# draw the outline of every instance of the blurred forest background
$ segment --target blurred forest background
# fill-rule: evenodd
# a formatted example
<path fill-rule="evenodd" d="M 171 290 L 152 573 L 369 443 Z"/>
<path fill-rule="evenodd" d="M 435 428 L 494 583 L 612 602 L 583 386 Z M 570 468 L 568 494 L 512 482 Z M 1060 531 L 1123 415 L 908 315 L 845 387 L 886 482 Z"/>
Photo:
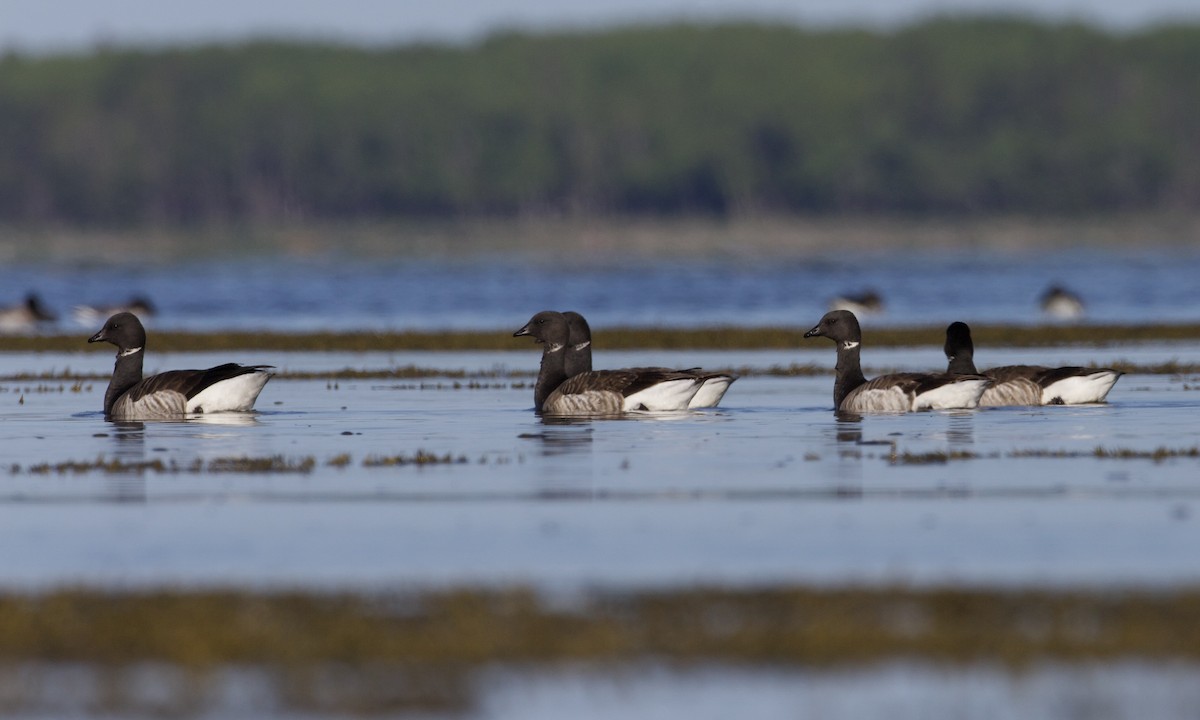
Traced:
<path fill-rule="evenodd" d="M 979 18 L 931 20 L 894 30 L 813 29 L 753 24 L 678 25 L 542 34 L 500 34 L 474 44 L 365 48 L 314 43 L 264 42 L 146 50 L 114 48 L 57 56 L 8 54 L 0 60 L 0 224 L 125 228 L 243 222 L 376 220 L 394 218 L 665 216 L 992 216 L 1010 214 L 1078 216 L 1100 213 L 1194 213 L 1200 209 L 1200 26 L 1177 26 L 1118 33 L 1083 25 Z"/>

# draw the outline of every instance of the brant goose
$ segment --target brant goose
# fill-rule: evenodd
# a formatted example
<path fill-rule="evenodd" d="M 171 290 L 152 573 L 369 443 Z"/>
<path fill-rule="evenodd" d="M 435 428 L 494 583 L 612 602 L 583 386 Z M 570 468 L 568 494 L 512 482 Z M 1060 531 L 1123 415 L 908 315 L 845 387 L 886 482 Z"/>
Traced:
<path fill-rule="evenodd" d="M 1072 320 L 1082 318 L 1085 308 L 1081 297 L 1069 290 L 1059 285 L 1052 285 L 1040 296 L 1040 305 L 1043 312 L 1052 317 L 1063 320 Z"/>
<path fill-rule="evenodd" d="M 1041 366 L 1016 365 L 994 368 L 983 373 L 997 383 L 985 392 L 979 403 L 984 406 L 1079 404 L 1104 402 L 1108 393 L 1123 373 L 1119 371 L 1106 368 L 1065 367 L 1051 368 Z M 977 371 L 973 359 L 973 343 L 968 324 L 956 322 L 947 327 L 944 351 L 948 360 L 948 372 L 976 375 Z"/>
<path fill-rule="evenodd" d="M 660 411 L 685 410 L 705 380 L 706 376 L 670 370 L 638 369 L 586 371 L 568 378 L 565 368 L 565 352 L 569 339 L 569 325 L 563 314 L 555 311 L 543 311 L 533 316 L 527 324 L 513 333 L 514 337 L 531 336 L 544 346 L 539 373 L 534 389 L 535 411 L 549 415 L 612 415 L 635 410 Z"/>
<path fill-rule="evenodd" d="M 57 315 L 44 306 L 40 298 L 36 293 L 29 292 L 21 304 L 8 307 L 0 308 L 0 331 L 10 332 L 27 330 L 41 323 L 49 323 L 57 320 Z"/>
<path fill-rule="evenodd" d="M 862 293 L 841 295 L 830 301 L 828 310 L 846 310 L 859 315 L 881 313 L 884 309 L 884 303 L 879 293 L 872 289 Z"/>
<path fill-rule="evenodd" d="M 578 312 L 568 311 L 561 314 L 567 319 L 569 331 L 567 345 L 564 349 L 564 365 L 567 378 L 592 370 L 591 339 L 590 327 L 585 319 Z M 636 372 L 644 371 L 686 373 L 703 379 L 703 383 L 688 405 L 688 409 L 704 409 L 717 407 L 730 385 L 737 379 L 734 375 L 718 373 L 707 373 L 698 368 L 680 370 L 658 367 L 649 368 L 631 368 Z"/>
<path fill-rule="evenodd" d="M 103 318 L 109 317 L 121 312 L 129 312 L 143 318 L 155 315 L 157 311 L 154 305 L 145 296 L 135 295 L 126 303 L 106 306 L 102 305 L 74 305 L 72 316 L 78 324 L 90 325 Z"/>
<path fill-rule="evenodd" d="M 126 311 L 110 317 L 101 330 L 91 337 L 88 342 L 109 342 L 118 348 L 114 370 L 104 400 L 105 417 L 114 420 L 136 420 L 180 418 L 189 413 L 204 413 L 251 410 L 257 397 L 272 374 L 266 365 L 246 366 L 230 363 L 203 370 L 174 370 L 143 378 L 143 357 L 146 340 L 145 328 L 136 316 Z"/>
<path fill-rule="evenodd" d="M 825 314 L 819 323 L 805 334 L 805 338 L 820 336 L 832 339 L 837 347 L 836 379 L 834 389 L 835 410 L 855 413 L 916 411 L 926 409 L 973 408 L 979 404 L 980 397 L 992 381 L 986 377 L 974 375 L 899 373 L 880 376 L 868 381 L 863 375 L 860 362 L 861 328 L 853 312 L 835 309 Z"/>

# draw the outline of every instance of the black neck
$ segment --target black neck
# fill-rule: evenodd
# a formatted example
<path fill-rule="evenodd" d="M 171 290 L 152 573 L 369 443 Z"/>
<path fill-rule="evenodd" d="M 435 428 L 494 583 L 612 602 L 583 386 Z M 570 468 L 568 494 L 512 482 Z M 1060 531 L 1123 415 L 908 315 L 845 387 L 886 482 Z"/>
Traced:
<path fill-rule="evenodd" d="M 590 341 L 585 341 L 583 348 L 579 348 L 579 344 L 573 345 L 569 345 L 561 352 L 565 353 L 564 364 L 565 373 L 567 377 L 572 377 L 583 372 L 588 372 L 592 370 L 592 354 Z"/>
<path fill-rule="evenodd" d="M 973 359 L 973 355 L 968 352 L 960 352 L 953 357 L 949 362 L 947 372 L 953 374 L 969 374 L 973 375 L 978 374 Z"/>
<path fill-rule="evenodd" d="M 119 352 L 115 363 L 113 374 L 106 392 L 104 403 L 104 411 L 106 415 L 110 415 L 116 401 L 119 397 L 142 379 L 144 351 L 140 347 L 137 351 L 126 354 Z"/>
<path fill-rule="evenodd" d="M 540 412 L 546 399 L 568 376 L 565 370 L 565 359 L 566 347 L 558 346 L 556 350 L 550 345 L 546 345 L 543 351 L 539 373 L 535 387 L 535 410 Z"/>
<path fill-rule="evenodd" d="M 850 345 L 841 340 L 837 347 L 836 379 L 834 389 L 834 403 L 835 409 L 839 408 L 843 399 L 851 392 L 865 382 L 860 363 L 860 348 L 857 342 Z"/>

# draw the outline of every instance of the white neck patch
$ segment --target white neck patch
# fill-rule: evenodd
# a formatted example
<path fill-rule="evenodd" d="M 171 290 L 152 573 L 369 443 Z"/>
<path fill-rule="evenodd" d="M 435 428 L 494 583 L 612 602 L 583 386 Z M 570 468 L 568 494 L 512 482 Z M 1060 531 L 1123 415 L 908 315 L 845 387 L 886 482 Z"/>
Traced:
<path fill-rule="evenodd" d="M 550 353 L 561 351 L 565 346 L 562 344 L 547 344 L 545 352 Z"/>
<path fill-rule="evenodd" d="M 572 350 L 580 351 L 590 346 L 590 340 L 574 345 Z"/>
<path fill-rule="evenodd" d="M 841 349 L 846 350 L 850 350 L 859 347 L 860 342 L 856 341 L 844 341 L 841 346 Z"/>
<path fill-rule="evenodd" d="M 142 351 L 144 347 L 139 347 L 135 348 L 132 348 L 121 351 L 118 353 L 118 357 L 125 357 Z"/>

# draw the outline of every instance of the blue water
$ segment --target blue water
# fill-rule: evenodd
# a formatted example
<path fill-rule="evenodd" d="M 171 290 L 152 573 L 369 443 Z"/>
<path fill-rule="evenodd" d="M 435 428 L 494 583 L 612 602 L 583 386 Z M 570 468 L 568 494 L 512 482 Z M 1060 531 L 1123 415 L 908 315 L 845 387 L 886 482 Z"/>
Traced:
<path fill-rule="evenodd" d="M 149 297 L 161 311 L 152 322 L 156 327 L 200 330 L 271 329 L 294 331 L 352 329 L 516 329 L 535 312 L 546 308 L 579 310 L 596 326 L 635 325 L 700 326 L 709 325 L 812 326 L 835 295 L 874 288 L 884 296 L 886 312 L 864 319 L 867 324 L 910 325 L 953 321 L 1035 323 L 1044 321 L 1036 299 L 1050 284 L 1061 283 L 1079 293 L 1087 303 L 1086 322 L 1200 322 L 1200 249 L 1147 250 L 1067 250 L 1047 255 L 962 252 L 883 253 L 857 258 L 770 261 L 758 260 L 649 261 L 555 268 L 518 258 L 467 261 L 333 258 L 314 260 L 268 258 L 207 261 L 173 265 L 10 265 L 0 269 L 0 304 L 15 304 L 29 291 L 37 292 L 61 319 L 48 329 L 90 331 L 92 323 L 73 323 L 69 309 L 79 303 L 115 303 L 138 293 Z"/>

